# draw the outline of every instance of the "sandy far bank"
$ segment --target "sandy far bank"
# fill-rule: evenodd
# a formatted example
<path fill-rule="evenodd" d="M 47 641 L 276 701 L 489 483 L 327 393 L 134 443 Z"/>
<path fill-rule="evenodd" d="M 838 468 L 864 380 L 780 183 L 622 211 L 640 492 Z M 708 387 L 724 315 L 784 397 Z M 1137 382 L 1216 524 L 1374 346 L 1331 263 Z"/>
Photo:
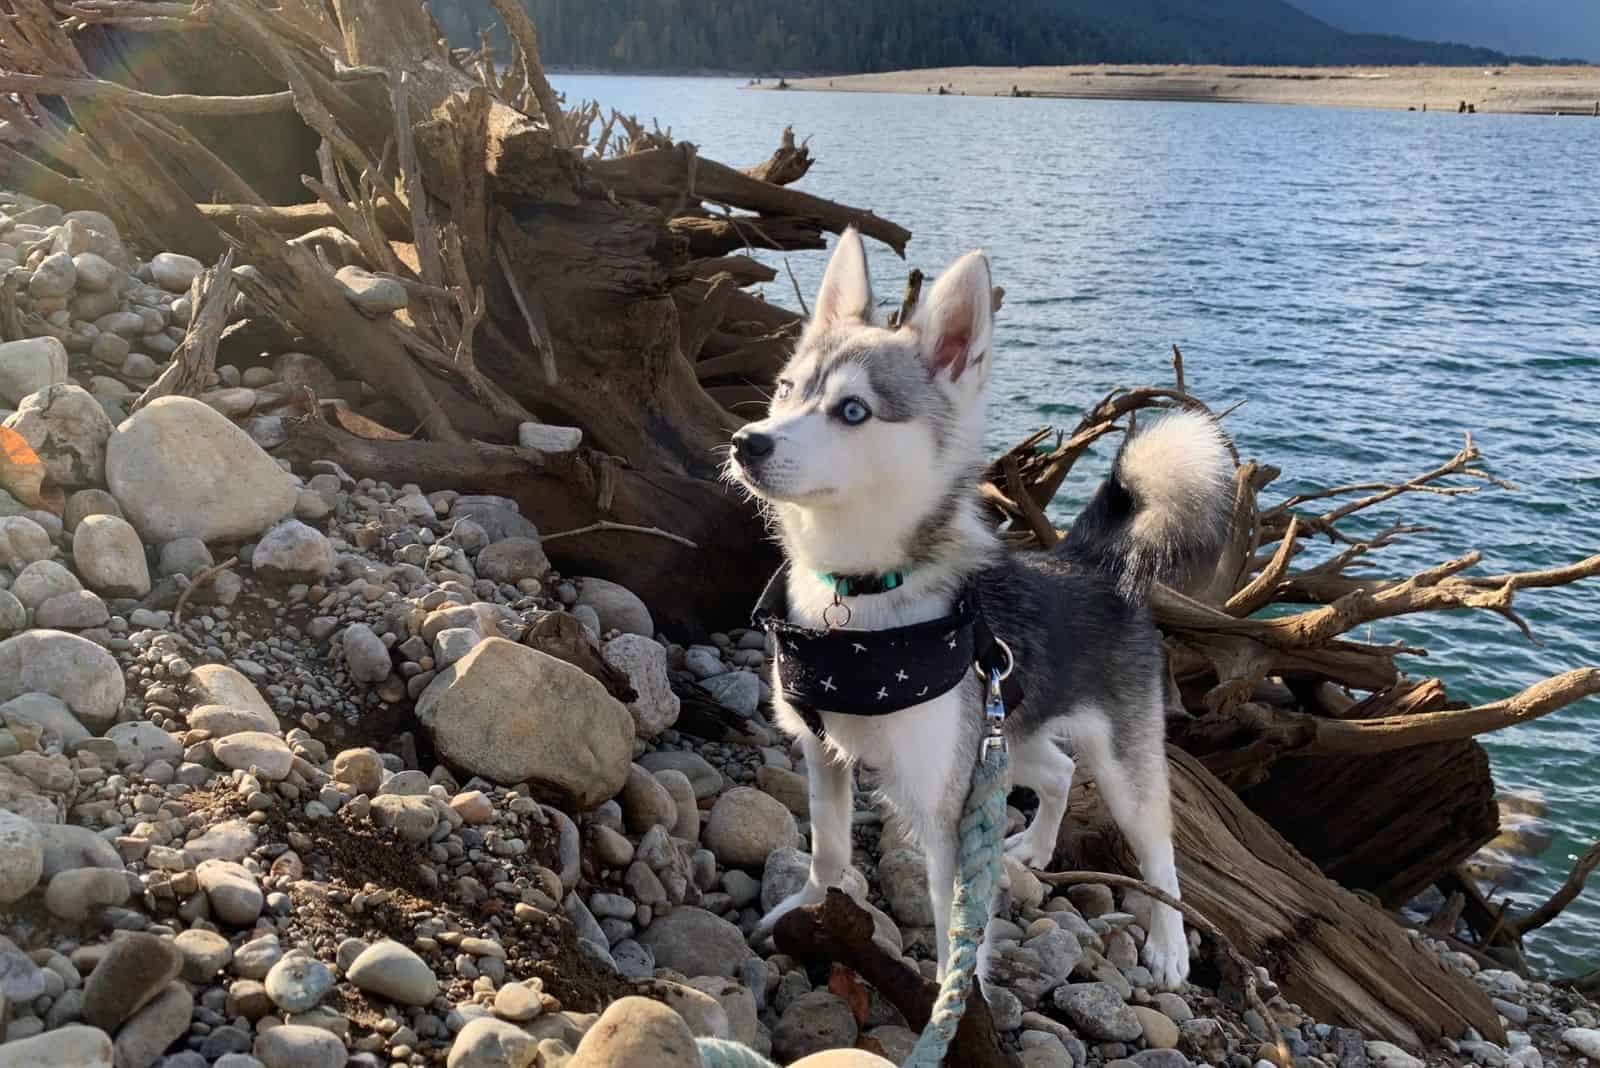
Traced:
<path fill-rule="evenodd" d="M 1600 105 L 1600 66 L 1461 68 L 1435 67 L 1365 67 L 1303 68 L 1166 65 L 1091 65 L 1052 67 L 955 67 L 791 80 L 785 84 L 795 90 L 928 94 L 943 87 L 947 93 L 991 96 L 1024 95 L 1043 97 L 1266 103 L 1406 110 L 1410 108 L 1455 111 L 1465 102 L 1479 112 L 1592 115 Z M 777 88 L 776 82 L 766 80 L 759 88 Z"/>

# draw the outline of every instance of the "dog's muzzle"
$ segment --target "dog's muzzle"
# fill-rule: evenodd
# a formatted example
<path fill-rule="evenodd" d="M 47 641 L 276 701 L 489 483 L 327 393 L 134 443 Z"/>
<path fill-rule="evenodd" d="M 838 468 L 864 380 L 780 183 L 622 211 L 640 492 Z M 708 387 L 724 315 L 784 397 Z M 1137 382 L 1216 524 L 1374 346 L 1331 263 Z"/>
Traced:
<path fill-rule="evenodd" d="M 738 462 L 748 468 L 771 455 L 775 447 L 775 440 L 768 434 L 746 428 L 734 434 L 732 438 L 733 453 Z"/>

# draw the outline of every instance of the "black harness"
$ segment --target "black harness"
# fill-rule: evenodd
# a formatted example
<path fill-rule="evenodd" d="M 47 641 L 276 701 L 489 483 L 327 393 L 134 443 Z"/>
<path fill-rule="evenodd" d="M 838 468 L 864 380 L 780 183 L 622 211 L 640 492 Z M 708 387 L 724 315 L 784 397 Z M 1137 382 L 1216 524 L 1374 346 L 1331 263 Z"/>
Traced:
<path fill-rule="evenodd" d="M 955 688 L 976 664 L 985 679 L 998 672 L 1004 679 L 1005 703 L 1013 708 L 1022 698 L 1009 649 L 992 633 L 984 616 L 976 580 L 963 589 L 949 615 L 934 620 L 886 630 L 849 629 L 843 626 L 815 629 L 788 621 L 787 562 L 771 578 L 753 613 L 753 622 L 774 636 L 777 677 L 782 693 L 815 735 L 823 737 L 822 711 L 857 716 L 887 715 L 931 700 Z"/>

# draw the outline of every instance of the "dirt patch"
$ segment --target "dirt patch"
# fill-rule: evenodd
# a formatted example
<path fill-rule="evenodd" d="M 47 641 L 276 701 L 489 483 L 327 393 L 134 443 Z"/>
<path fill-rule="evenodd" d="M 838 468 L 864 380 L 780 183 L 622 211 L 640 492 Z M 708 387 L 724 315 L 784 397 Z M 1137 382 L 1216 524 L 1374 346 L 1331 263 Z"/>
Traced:
<path fill-rule="evenodd" d="M 575 930 L 565 916 L 540 914 L 522 920 L 504 898 L 490 897 L 472 907 L 461 902 L 450 889 L 431 886 L 420 870 L 429 859 L 425 850 L 372 827 L 338 817 L 316 823 L 294 821 L 282 807 L 269 810 L 257 828 L 262 843 L 289 843 L 291 834 L 308 836 L 314 844 L 301 858 L 306 875 L 287 889 L 294 904 L 281 933 L 286 945 L 303 945 L 325 960 L 334 960 L 339 943 L 350 936 L 370 941 L 389 938 L 416 949 L 439 978 L 443 991 L 455 1003 L 472 999 L 472 980 L 456 974 L 454 950 L 446 943 L 433 948 L 415 938 L 418 925 L 432 918 L 445 929 L 498 941 L 506 951 L 508 979 L 541 978 L 545 990 L 566 1009 L 593 1012 L 629 991 L 626 981 L 602 968 L 578 948 Z M 529 851 L 508 861 L 514 875 L 531 875 L 535 867 L 556 868 L 559 836 L 554 826 L 529 823 L 523 833 Z M 383 1016 L 384 1006 L 347 984 L 340 987 L 334 1004 L 359 1028 L 373 1028 Z M 197 792 L 189 796 L 194 810 L 217 820 L 247 816 L 244 801 L 231 792 Z"/>

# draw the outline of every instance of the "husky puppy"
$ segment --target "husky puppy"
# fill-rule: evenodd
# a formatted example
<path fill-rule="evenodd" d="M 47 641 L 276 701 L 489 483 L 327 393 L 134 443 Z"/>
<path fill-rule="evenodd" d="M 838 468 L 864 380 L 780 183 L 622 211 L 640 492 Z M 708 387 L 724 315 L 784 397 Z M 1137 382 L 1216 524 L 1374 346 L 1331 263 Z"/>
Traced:
<path fill-rule="evenodd" d="M 839 240 L 794 356 L 782 372 L 767 416 L 735 434 L 727 472 L 767 507 L 789 562 L 786 579 L 789 622 L 820 629 L 840 622 L 835 585 L 825 576 L 898 574 L 895 589 L 842 599 L 851 629 L 884 630 L 945 617 L 961 590 L 973 587 L 992 631 L 1012 650 L 1025 695 L 1005 721 L 1012 781 L 1037 793 L 1040 807 L 1031 826 L 1006 841 L 1007 852 L 1026 866 L 1043 868 L 1051 861 L 1078 760 L 1086 762 L 1149 882 L 1177 897 L 1164 740 L 1166 670 L 1145 597 L 1153 581 L 1179 583 L 1212 567 L 1228 530 L 1231 460 L 1220 430 L 1208 417 L 1180 412 L 1149 423 L 1125 443 L 1110 474 L 1060 545 L 1051 552 L 1007 553 L 979 512 L 977 497 L 993 339 L 990 268 L 982 252 L 967 253 L 938 280 L 909 321 L 895 330 L 877 325 L 862 241 L 853 229 Z M 958 864 L 957 826 L 984 735 L 983 685 L 968 671 L 963 682 L 940 696 L 886 715 L 862 716 L 820 711 L 824 737 L 813 733 L 773 680 L 778 725 L 800 740 L 808 768 L 814 853 L 808 883 L 765 916 L 755 937 L 768 935 L 780 915 L 822 899 L 851 861 L 852 768 L 858 761 L 879 771 L 883 793 L 926 852 L 941 977 L 949 960 L 949 918 Z M 1142 958 L 1161 988 L 1178 988 L 1188 975 L 1188 948 L 1179 912 L 1156 904 Z"/>

